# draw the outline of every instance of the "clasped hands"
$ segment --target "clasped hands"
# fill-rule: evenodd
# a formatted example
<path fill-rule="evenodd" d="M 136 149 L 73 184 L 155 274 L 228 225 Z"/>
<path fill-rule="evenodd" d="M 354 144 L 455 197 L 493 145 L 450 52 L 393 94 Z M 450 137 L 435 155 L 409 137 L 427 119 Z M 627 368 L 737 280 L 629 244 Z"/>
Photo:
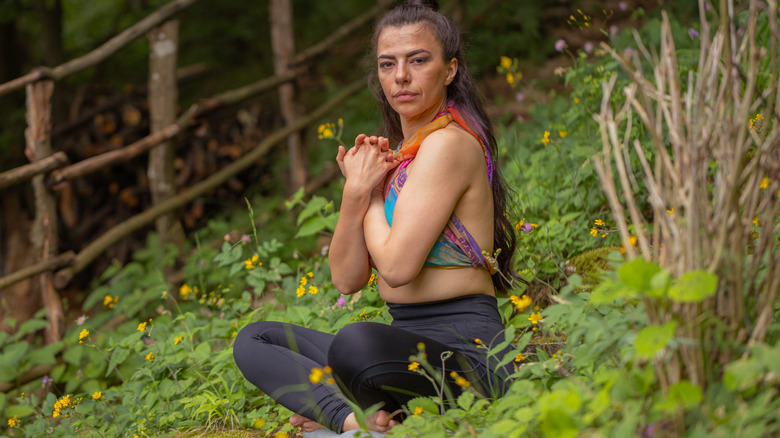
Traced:
<path fill-rule="evenodd" d="M 401 160 L 393 157 L 393 153 L 389 148 L 389 140 L 383 137 L 369 136 L 360 133 L 355 139 L 355 145 L 347 151 L 343 144 L 339 146 L 336 160 L 343 175 L 351 183 L 357 183 L 364 189 L 379 189 L 388 172 L 398 166 Z"/>

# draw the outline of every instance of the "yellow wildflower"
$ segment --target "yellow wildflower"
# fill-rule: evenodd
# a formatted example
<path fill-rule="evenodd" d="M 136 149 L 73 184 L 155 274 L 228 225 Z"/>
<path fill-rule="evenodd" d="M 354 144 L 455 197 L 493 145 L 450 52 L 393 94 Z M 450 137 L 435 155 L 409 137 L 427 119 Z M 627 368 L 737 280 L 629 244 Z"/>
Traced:
<path fill-rule="evenodd" d="M 512 59 L 506 56 L 501 56 L 500 59 L 500 66 L 505 69 L 509 69 L 511 67 L 512 63 Z"/>
<path fill-rule="evenodd" d="M 761 190 L 768 188 L 769 182 L 769 181 L 768 177 L 763 177 L 760 183 L 760 189 L 763 189 Z"/>
<path fill-rule="evenodd" d="M 414 413 L 411 415 L 414 416 L 416 416 L 415 417 L 422 413 L 423 413 L 423 408 L 419 406 L 418 406 L 414 408 Z"/>
<path fill-rule="evenodd" d="M 154 354 L 152 351 L 145 356 L 145 360 L 152 362 L 155 358 Z"/>
<path fill-rule="evenodd" d="M 330 377 L 326 379 L 326 383 L 329 385 L 334 385 L 335 383 L 335 379 L 331 377 Z"/>
<path fill-rule="evenodd" d="M 666 210 L 667 214 L 671 216 L 674 214 L 674 208 Z"/>
<path fill-rule="evenodd" d="M 593 221 L 596 226 L 604 226 L 604 224 L 603 220 L 599 219 L 597 219 Z"/>
<path fill-rule="evenodd" d="M 115 303 L 117 303 L 119 298 L 118 296 L 114 297 L 113 298 L 110 294 L 105 296 L 103 301 L 103 305 L 110 308 L 113 308 Z"/>
<path fill-rule="evenodd" d="M 524 357 L 522 353 L 518 353 L 515 358 L 515 362 L 521 362 L 525 360 L 526 360 L 525 355 Z"/>
<path fill-rule="evenodd" d="M 596 237 L 598 234 L 598 229 L 594 228 L 591 228 L 590 233 L 591 236 Z"/>
<path fill-rule="evenodd" d="M 84 329 L 80 332 L 79 337 L 79 343 L 83 343 L 83 339 L 88 337 L 89 335 L 89 331 L 86 329 Z"/>
<path fill-rule="evenodd" d="M 755 225 L 753 226 L 759 226 L 759 221 L 758 217 L 754 217 L 753 221 L 751 222 Z"/>
<path fill-rule="evenodd" d="M 573 100 L 574 103 L 577 104 L 581 101 L 580 100 L 578 97 L 575 97 Z"/>
<path fill-rule="evenodd" d="M 377 278 L 375 273 L 372 272 L 371 276 L 370 277 L 368 282 L 369 284 L 373 283 L 376 279 Z"/>
<path fill-rule="evenodd" d="M 450 377 L 454 379 L 458 377 L 458 373 L 455 371 L 451 371 L 450 373 Z"/>
<path fill-rule="evenodd" d="M 421 364 L 413 360 L 408 366 L 408 370 L 413 372 L 417 372 L 420 365 Z"/>
<path fill-rule="evenodd" d="M 458 376 L 455 380 L 455 382 L 458 386 L 463 387 L 468 387 L 470 386 L 470 382 L 468 380 L 461 376 Z"/>
<path fill-rule="evenodd" d="M 15 427 L 16 425 L 20 423 L 16 415 L 12 418 L 8 419 L 8 427 L 11 428 Z"/>
<path fill-rule="evenodd" d="M 309 271 L 306 275 L 310 278 L 313 278 L 313 272 Z"/>
<path fill-rule="evenodd" d="M 316 286 L 312 285 L 310 285 L 308 289 L 308 293 L 311 295 L 317 294 L 318 293 L 318 289 Z"/>
<path fill-rule="evenodd" d="M 305 288 L 301 285 L 297 287 L 296 292 L 296 296 L 299 298 L 305 295 Z"/>
<path fill-rule="evenodd" d="M 532 229 L 536 229 L 538 228 L 538 224 L 533 223 L 529 223 L 529 225 L 530 225 Z"/>
<path fill-rule="evenodd" d="M 559 130 L 558 132 L 560 137 L 562 138 L 566 138 L 567 136 L 567 131 L 565 130 Z"/>
<path fill-rule="evenodd" d="M 309 280 L 308 279 L 306 276 L 303 276 L 300 280 L 300 285 L 303 286 L 307 285 Z"/>
<path fill-rule="evenodd" d="M 323 368 L 323 372 L 327 374 L 333 373 L 332 372 L 332 368 L 330 366 L 326 366 Z"/>
<path fill-rule="evenodd" d="M 540 314 L 540 312 L 532 312 L 528 320 L 534 325 L 538 324 L 539 322 L 543 321 L 543 319 Z"/>
<path fill-rule="evenodd" d="M 506 76 L 506 80 L 509 85 L 512 86 L 514 85 L 515 79 L 514 75 L 511 73 L 507 73 Z"/>
<path fill-rule="evenodd" d="M 309 379 L 312 384 L 318 384 L 322 379 L 324 375 L 324 371 L 320 368 L 316 368 L 316 367 L 311 370 L 309 377 Z"/>
<path fill-rule="evenodd" d="M 101 398 L 102 397 L 102 393 L 99 391 L 92 393 L 92 399 L 97 400 Z"/>
<path fill-rule="evenodd" d="M 185 283 L 180 287 L 179 292 L 180 295 L 184 301 L 188 300 L 189 296 L 189 294 L 193 292 L 193 290 L 190 286 Z"/>
<path fill-rule="evenodd" d="M 541 140 L 544 145 L 545 146 L 547 146 L 549 144 L 550 140 L 550 133 L 549 131 L 545 131 L 543 136 L 542 140 Z"/>
<path fill-rule="evenodd" d="M 174 339 L 174 344 L 177 345 L 182 341 L 183 337 L 183 335 L 179 336 L 176 336 Z"/>
<path fill-rule="evenodd" d="M 520 313 L 524 312 L 532 303 L 532 299 L 525 294 L 521 296 L 523 297 L 518 297 L 514 295 L 510 296 L 510 300 L 512 303 Z"/>
<path fill-rule="evenodd" d="M 638 240 L 636 236 L 629 236 L 629 243 L 632 247 L 636 247 L 637 243 L 637 239 Z"/>
<path fill-rule="evenodd" d="M 257 429 L 261 429 L 264 426 L 265 422 L 262 418 L 257 418 L 253 423 L 253 427 Z"/>
<path fill-rule="evenodd" d="M 273 435 L 273 438 L 289 438 L 289 434 L 287 432 L 281 431 Z"/>
<path fill-rule="evenodd" d="M 143 322 L 139 324 L 137 328 L 137 331 L 145 331 L 147 324 L 147 322 Z"/>
<path fill-rule="evenodd" d="M 515 228 L 516 232 L 520 232 L 520 231 L 524 225 L 526 220 L 522 219 L 515 225 Z"/>

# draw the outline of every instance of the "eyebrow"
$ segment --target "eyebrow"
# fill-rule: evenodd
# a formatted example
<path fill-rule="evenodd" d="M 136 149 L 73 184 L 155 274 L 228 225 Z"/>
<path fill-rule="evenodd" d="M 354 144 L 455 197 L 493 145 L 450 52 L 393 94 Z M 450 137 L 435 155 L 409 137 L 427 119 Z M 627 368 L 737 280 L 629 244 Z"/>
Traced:
<path fill-rule="evenodd" d="M 425 49 L 416 49 L 405 54 L 406 59 L 407 58 L 411 57 L 420 53 L 426 53 L 430 54 L 431 52 Z M 377 57 L 377 59 L 394 59 L 394 57 L 390 55 L 386 54 L 382 54 Z"/>

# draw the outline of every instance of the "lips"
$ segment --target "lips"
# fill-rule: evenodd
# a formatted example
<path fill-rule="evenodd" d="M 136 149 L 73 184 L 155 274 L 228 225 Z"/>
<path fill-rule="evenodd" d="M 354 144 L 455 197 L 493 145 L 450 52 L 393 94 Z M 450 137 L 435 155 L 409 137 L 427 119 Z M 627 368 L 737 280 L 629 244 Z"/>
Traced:
<path fill-rule="evenodd" d="M 396 100 L 403 101 L 408 101 L 412 99 L 416 96 L 416 95 L 417 94 L 407 90 L 401 90 L 393 95 L 393 96 Z"/>

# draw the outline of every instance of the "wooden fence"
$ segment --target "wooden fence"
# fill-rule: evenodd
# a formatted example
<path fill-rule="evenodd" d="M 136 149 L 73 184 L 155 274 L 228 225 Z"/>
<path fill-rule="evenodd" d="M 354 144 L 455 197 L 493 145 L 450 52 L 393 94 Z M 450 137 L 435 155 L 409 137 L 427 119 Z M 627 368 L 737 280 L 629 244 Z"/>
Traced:
<path fill-rule="evenodd" d="M 273 76 L 202 99 L 177 116 L 172 108 L 176 108 L 175 73 L 178 25 L 171 17 L 190 6 L 197 0 L 174 0 L 87 54 L 55 67 L 39 67 L 21 77 L 0 85 L 0 96 L 22 88 L 26 90 L 27 129 L 25 152 L 31 163 L 0 173 L 0 190 L 18 184 L 31 182 L 35 201 L 35 216 L 30 237 L 40 261 L 35 264 L 0 277 L 0 291 L 23 280 L 38 277 L 49 325 L 46 336 L 47 343 L 61 339 L 65 324 L 59 291 L 107 249 L 135 230 L 149 225 L 224 183 L 238 173 L 248 168 L 286 139 L 320 119 L 336 106 L 365 87 L 363 80 L 343 86 L 340 92 L 307 114 L 297 115 L 286 109 L 284 114 L 286 126 L 263 139 L 253 149 L 212 175 L 176 195 L 163 186 L 172 184 L 172 175 L 159 176 L 172 166 L 174 155 L 167 142 L 193 125 L 194 121 L 208 112 L 290 83 L 302 72 L 302 67 L 344 38 L 367 24 L 389 6 L 388 1 L 379 0 L 374 7 L 335 30 L 324 40 L 296 54 L 288 43 L 286 52 L 275 52 L 275 58 L 285 60 L 281 65 L 277 65 Z M 52 98 L 56 82 L 70 75 L 103 62 L 122 48 L 146 34 L 150 40 L 150 67 L 149 104 L 152 121 L 150 133 L 133 144 L 71 164 L 65 152 L 52 150 Z M 149 153 L 149 171 L 153 203 L 151 207 L 115 226 L 95 239 L 79 252 L 59 253 L 57 235 L 58 214 L 54 193 L 60 184 Z M 333 166 L 305 186 L 309 193 L 338 174 L 338 169 Z M 38 370 L 25 376 L 16 385 L 40 376 L 49 370 Z M 291 0 L 272 0 L 278 10 Z M 10 385 L 0 382 L 0 391 L 8 391 Z M 285 44 L 274 44 L 284 51 Z M 271 25 L 273 31 L 279 32 L 278 26 Z"/>

